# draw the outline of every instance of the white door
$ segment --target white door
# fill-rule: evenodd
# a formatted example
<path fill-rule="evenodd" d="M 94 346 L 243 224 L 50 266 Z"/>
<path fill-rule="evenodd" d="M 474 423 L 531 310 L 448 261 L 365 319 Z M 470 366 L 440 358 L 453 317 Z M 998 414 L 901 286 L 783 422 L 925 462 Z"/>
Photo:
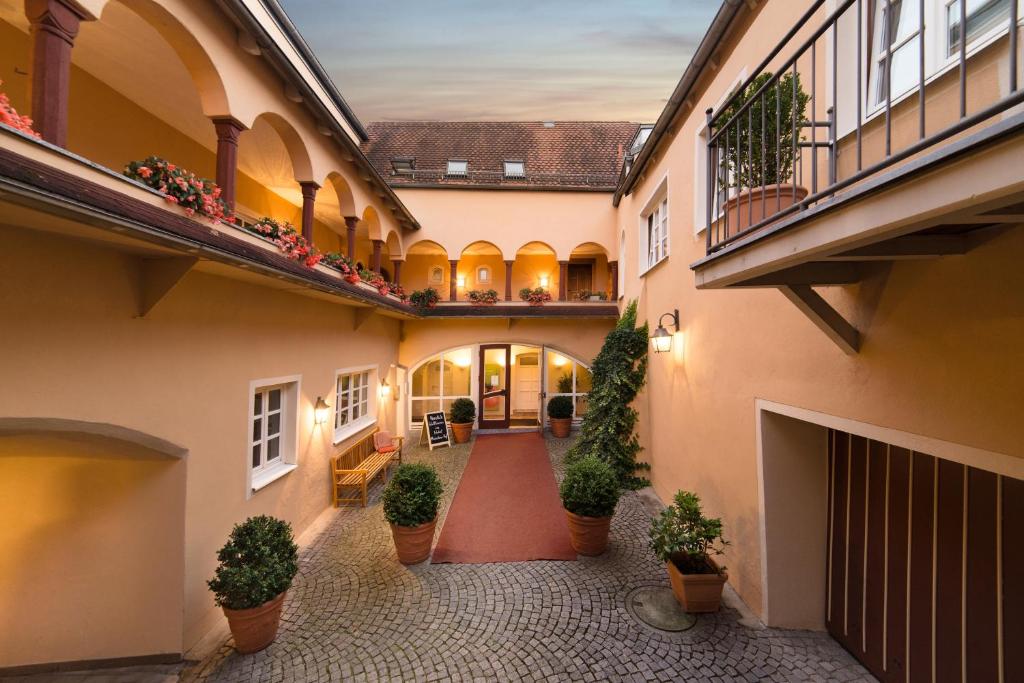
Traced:
<path fill-rule="evenodd" d="M 409 388 L 407 385 L 407 369 L 402 366 L 396 366 L 396 377 L 394 391 L 400 392 L 399 396 L 393 397 L 399 399 L 394 402 L 396 407 L 396 434 L 406 436 L 409 429 L 408 419 L 406 410 L 409 400 Z"/>
<path fill-rule="evenodd" d="M 517 369 L 517 390 L 515 406 L 517 410 L 531 412 L 537 410 L 540 387 L 540 365 L 528 366 L 519 365 Z"/>

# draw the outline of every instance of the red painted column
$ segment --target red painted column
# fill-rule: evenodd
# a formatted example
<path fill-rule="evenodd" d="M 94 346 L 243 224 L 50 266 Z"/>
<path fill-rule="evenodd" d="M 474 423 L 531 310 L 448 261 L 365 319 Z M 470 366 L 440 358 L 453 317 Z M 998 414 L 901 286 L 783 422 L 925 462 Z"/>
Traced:
<path fill-rule="evenodd" d="M 454 302 L 457 301 L 457 272 L 458 260 L 450 260 L 450 301 Z"/>
<path fill-rule="evenodd" d="M 300 185 L 302 192 L 303 199 L 302 212 L 302 222 L 301 231 L 303 236 L 309 243 L 313 243 L 313 227 L 315 200 L 316 193 L 320 186 L 316 183 L 312 181 L 301 181 Z"/>
<path fill-rule="evenodd" d="M 30 23 L 30 36 L 32 41 L 31 84 L 31 114 L 34 129 L 48 142 L 64 147 L 67 139 L 69 87 L 70 79 L 71 51 L 82 21 L 94 18 L 74 3 L 63 0 L 26 0 L 25 13 Z"/>
<path fill-rule="evenodd" d="M 559 288 L 558 301 L 565 301 L 567 294 L 568 261 L 558 261 L 559 265 Z"/>
<path fill-rule="evenodd" d="M 359 218 L 356 216 L 345 216 L 344 219 L 346 224 L 347 240 L 347 257 L 354 261 L 355 257 L 356 228 Z"/>
<path fill-rule="evenodd" d="M 614 302 L 618 300 L 618 265 L 617 261 L 611 261 L 608 263 L 611 282 L 611 301 Z"/>
<path fill-rule="evenodd" d="M 217 117 L 212 119 L 217 135 L 217 158 L 216 181 L 222 192 L 221 197 L 233 212 L 235 208 L 238 148 L 239 136 L 246 128 L 242 123 L 232 117 Z"/>
<path fill-rule="evenodd" d="M 371 265 L 372 271 L 379 274 L 381 270 L 382 248 L 384 244 L 384 240 L 375 239 L 371 241 L 373 246 Z"/>
<path fill-rule="evenodd" d="M 401 269 L 403 262 L 401 259 L 392 259 L 393 271 L 393 283 L 400 285 L 401 283 Z"/>
<path fill-rule="evenodd" d="M 505 267 L 505 301 L 512 301 L 512 273 L 514 261 L 506 260 L 504 261 Z"/>

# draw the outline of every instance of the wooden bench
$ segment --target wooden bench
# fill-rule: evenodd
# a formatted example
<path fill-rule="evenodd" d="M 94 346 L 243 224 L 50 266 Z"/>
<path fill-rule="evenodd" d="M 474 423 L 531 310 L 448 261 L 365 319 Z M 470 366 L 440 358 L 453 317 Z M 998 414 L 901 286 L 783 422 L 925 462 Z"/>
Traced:
<path fill-rule="evenodd" d="M 351 503 L 360 502 L 364 508 L 367 504 L 367 490 L 368 484 L 381 472 L 387 479 L 387 470 L 391 463 L 396 461 L 401 465 L 403 437 L 392 437 L 395 450 L 387 452 L 378 452 L 375 447 L 375 437 L 380 429 L 376 428 L 337 456 L 331 458 L 333 503 L 336 508 L 342 503 Z M 353 488 L 359 490 L 359 496 L 348 498 L 342 496 L 344 488 Z"/>

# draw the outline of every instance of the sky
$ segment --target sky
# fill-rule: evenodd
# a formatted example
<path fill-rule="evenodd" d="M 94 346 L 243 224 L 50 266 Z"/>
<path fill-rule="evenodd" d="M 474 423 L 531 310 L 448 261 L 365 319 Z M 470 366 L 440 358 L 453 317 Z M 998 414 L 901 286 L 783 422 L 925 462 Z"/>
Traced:
<path fill-rule="evenodd" d="M 653 123 L 662 109 L 721 3 L 715 0 L 279 0 L 359 118 L 364 122 L 379 120 L 623 120 Z"/>

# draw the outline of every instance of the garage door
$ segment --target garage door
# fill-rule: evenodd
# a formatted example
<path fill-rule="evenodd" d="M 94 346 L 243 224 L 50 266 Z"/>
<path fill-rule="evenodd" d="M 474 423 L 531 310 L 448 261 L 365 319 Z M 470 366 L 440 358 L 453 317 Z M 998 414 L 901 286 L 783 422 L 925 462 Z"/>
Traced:
<path fill-rule="evenodd" d="M 1024 481 L 834 430 L 829 431 L 829 522 L 827 590 L 827 624 L 829 632 L 882 681 L 962 681 L 971 683 L 1024 681 Z"/>

